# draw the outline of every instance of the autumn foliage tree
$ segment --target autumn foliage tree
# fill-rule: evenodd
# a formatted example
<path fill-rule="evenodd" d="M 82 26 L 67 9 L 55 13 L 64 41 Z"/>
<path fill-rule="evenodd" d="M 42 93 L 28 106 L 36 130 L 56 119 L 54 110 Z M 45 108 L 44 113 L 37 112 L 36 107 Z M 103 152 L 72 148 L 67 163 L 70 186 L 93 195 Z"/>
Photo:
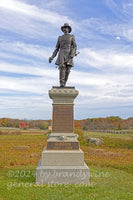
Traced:
<path fill-rule="evenodd" d="M 1 121 L 2 126 L 5 127 L 6 127 L 7 123 L 7 122 L 6 118 L 2 118 Z"/>

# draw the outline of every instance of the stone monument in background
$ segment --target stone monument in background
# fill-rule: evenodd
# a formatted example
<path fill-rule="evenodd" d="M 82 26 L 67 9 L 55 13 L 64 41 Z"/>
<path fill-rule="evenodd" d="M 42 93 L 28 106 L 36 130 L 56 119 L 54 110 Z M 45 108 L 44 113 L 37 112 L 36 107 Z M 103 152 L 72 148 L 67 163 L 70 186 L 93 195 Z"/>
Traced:
<path fill-rule="evenodd" d="M 78 96 L 79 92 L 73 87 L 65 87 L 71 67 L 73 66 L 73 58 L 76 54 L 76 46 L 75 37 L 69 34 L 72 30 L 70 26 L 66 23 L 61 28 L 65 35 L 59 36 L 55 51 L 54 51 L 52 56 L 49 58 L 49 62 L 51 62 L 58 52 L 58 57 L 56 63 L 59 67 L 59 71 L 60 73 L 59 77 L 60 81 L 60 87 L 53 86 L 49 92 L 49 96 L 53 101 L 52 124 L 52 133 L 48 136 L 47 140 L 47 144 L 46 148 L 42 151 L 42 157 L 36 169 L 36 184 L 89 184 L 89 170 L 88 166 L 84 163 L 84 155 L 83 151 L 79 148 L 79 144 L 78 137 L 74 132 L 74 99 Z"/>

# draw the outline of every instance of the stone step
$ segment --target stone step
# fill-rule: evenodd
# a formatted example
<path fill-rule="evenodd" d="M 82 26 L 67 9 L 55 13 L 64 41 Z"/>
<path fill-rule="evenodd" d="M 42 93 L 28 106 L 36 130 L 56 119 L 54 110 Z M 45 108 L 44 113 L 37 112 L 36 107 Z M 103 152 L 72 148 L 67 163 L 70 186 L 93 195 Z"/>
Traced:
<path fill-rule="evenodd" d="M 84 154 L 82 150 L 80 149 L 78 150 L 62 150 L 64 151 L 60 150 L 44 150 L 42 153 L 41 166 L 83 166 L 84 164 Z"/>
<path fill-rule="evenodd" d="M 84 162 L 83 166 L 41 166 L 40 163 L 39 163 L 36 169 L 36 184 L 85 184 L 89 185 L 90 184 L 89 175 L 89 169 L 88 167 Z"/>

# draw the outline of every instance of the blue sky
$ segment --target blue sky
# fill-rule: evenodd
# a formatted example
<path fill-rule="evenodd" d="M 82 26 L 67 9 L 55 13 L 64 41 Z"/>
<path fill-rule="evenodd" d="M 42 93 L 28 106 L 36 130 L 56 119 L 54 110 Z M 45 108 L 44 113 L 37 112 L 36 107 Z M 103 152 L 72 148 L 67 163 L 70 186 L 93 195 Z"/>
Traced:
<path fill-rule="evenodd" d="M 0 117 L 7 117 L 23 119 L 51 119 L 52 115 L 52 102 L 48 95 L 48 91 L 55 85 L 59 85 L 58 80 L 58 69 L 55 68 L 55 59 L 50 65 L 47 60 L 51 55 L 55 47 L 59 35 L 62 35 L 60 28 L 64 23 L 69 23 L 72 28 L 72 32 L 75 36 L 78 49 L 80 53 L 74 60 L 74 67 L 71 71 L 67 86 L 74 86 L 79 91 L 79 95 L 75 101 L 75 119 L 82 119 L 95 117 L 118 116 L 124 118 L 133 117 L 133 0 L 40 0 L 6 0 L 0 2 Z"/>

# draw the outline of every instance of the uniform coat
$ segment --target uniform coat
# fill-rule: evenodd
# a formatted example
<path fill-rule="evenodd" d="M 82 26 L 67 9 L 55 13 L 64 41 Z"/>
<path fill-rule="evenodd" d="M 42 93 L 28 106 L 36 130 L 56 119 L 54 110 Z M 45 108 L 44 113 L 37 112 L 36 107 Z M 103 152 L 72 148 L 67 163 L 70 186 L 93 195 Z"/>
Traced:
<path fill-rule="evenodd" d="M 60 67 L 64 66 L 65 65 L 74 66 L 73 63 L 73 58 L 75 55 L 77 47 L 76 44 L 74 35 L 67 34 L 63 34 L 65 35 L 59 36 L 56 46 L 56 48 L 53 53 L 52 57 L 54 58 L 57 54 L 58 52 L 58 56 L 56 62 L 54 63 Z"/>

